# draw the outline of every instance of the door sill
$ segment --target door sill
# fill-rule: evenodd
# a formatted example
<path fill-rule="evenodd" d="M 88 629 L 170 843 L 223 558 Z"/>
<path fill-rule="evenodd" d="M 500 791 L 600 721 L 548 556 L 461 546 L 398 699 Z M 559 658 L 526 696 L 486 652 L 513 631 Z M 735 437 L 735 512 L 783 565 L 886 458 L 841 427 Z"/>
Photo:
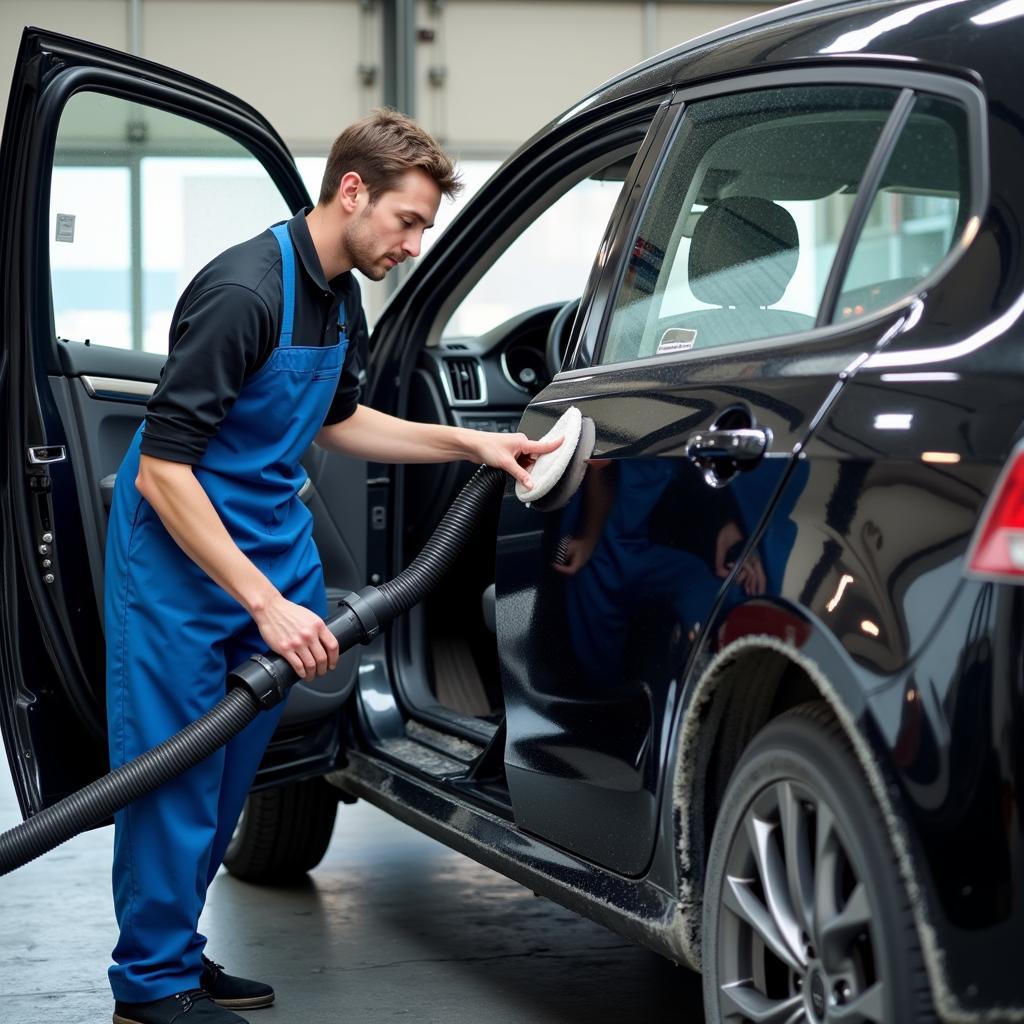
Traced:
<path fill-rule="evenodd" d="M 435 703 L 427 705 L 409 707 L 410 717 L 423 724 L 441 730 L 446 733 L 485 746 L 493 740 L 500 727 L 500 723 L 492 722 L 488 720 L 465 714 L 440 704 Z"/>
<path fill-rule="evenodd" d="M 496 725 L 490 738 L 479 742 L 454 735 L 447 728 L 443 731 L 415 720 L 405 722 L 404 736 L 381 739 L 373 745 L 372 755 L 420 775 L 436 784 L 457 790 L 460 799 L 472 802 L 510 820 L 512 816 L 511 800 L 504 775 L 504 729 Z"/>

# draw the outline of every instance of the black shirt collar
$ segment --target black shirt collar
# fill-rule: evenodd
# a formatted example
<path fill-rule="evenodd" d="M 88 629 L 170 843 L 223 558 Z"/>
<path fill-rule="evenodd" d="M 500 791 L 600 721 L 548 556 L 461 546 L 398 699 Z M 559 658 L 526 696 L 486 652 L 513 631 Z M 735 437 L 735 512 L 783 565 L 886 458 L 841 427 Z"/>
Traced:
<path fill-rule="evenodd" d="M 304 207 L 288 223 L 289 233 L 301 263 L 307 275 L 321 292 L 331 292 L 336 297 L 340 297 L 345 291 L 350 276 L 348 272 L 337 275 L 328 284 L 305 219 L 313 207 Z"/>

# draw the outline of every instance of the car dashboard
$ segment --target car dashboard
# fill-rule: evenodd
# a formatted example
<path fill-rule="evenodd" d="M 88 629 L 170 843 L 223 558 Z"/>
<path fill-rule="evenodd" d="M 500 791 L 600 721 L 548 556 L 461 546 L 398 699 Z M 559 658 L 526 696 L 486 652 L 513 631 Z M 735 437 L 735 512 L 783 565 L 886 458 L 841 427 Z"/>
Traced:
<path fill-rule="evenodd" d="M 518 314 L 479 337 L 444 338 L 439 345 L 424 349 L 420 365 L 432 379 L 438 389 L 443 419 L 437 421 L 475 429 L 499 432 L 514 432 L 528 402 L 549 383 L 552 376 L 548 353 L 548 335 L 562 304 L 547 304 Z"/>

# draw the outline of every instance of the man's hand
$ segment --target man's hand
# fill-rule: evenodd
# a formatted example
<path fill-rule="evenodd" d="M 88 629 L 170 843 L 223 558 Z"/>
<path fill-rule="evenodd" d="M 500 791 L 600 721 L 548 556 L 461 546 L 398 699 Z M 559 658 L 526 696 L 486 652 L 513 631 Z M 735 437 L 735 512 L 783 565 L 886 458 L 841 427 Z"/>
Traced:
<path fill-rule="evenodd" d="M 480 436 L 474 439 L 473 445 L 475 460 L 496 468 L 503 469 L 528 489 L 532 489 L 533 485 L 529 471 L 539 456 L 555 450 L 561 445 L 563 439 L 559 438 L 549 442 L 532 441 L 523 433 L 507 434 L 480 431 L 473 431 Z"/>
<path fill-rule="evenodd" d="M 285 658 L 301 679 L 322 676 L 337 665 L 340 644 L 320 617 L 307 609 L 286 599 L 278 593 L 268 601 L 266 606 L 254 612 L 253 617 L 264 640 L 270 648 Z"/>
<path fill-rule="evenodd" d="M 733 522 L 727 522 L 720 530 L 716 539 L 715 562 L 715 572 L 717 576 L 724 579 L 731 572 L 733 565 L 732 561 L 727 560 L 727 554 L 744 540 L 743 536 L 738 526 Z"/>
<path fill-rule="evenodd" d="M 767 586 L 766 575 L 761 560 L 756 551 L 751 551 L 738 571 L 735 582 L 740 586 L 748 596 L 761 596 L 766 592 Z"/>
<path fill-rule="evenodd" d="M 715 557 L 715 573 L 721 578 L 727 577 L 733 568 L 734 562 L 728 559 L 729 552 L 743 542 L 744 538 L 738 526 L 731 521 L 722 527 L 717 537 Z M 734 581 L 749 596 L 758 596 L 764 594 L 767 585 L 766 576 L 759 556 L 756 551 L 751 551 L 747 556 Z"/>
<path fill-rule="evenodd" d="M 569 539 L 565 547 L 564 557 L 562 561 L 553 563 L 553 567 L 558 573 L 569 576 L 577 574 L 589 561 L 592 555 L 599 537 L 592 538 L 584 536 L 578 537 L 574 536 Z"/>

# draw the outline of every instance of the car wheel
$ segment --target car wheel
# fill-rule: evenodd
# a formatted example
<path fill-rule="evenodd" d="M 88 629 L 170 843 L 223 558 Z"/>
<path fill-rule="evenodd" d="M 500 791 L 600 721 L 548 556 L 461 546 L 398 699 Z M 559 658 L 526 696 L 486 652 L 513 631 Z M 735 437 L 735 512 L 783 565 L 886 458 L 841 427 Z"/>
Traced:
<path fill-rule="evenodd" d="M 246 881 L 265 885 L 288 884 L 299 880 L 320 862 L 328 847 L 333 829 L 340 793 L 322 779 L 316 778 L 253 793 L 249 795 L 225 855 L 224 864 L 231 874 Z"/>
<path fill-rule="evenodd" d="M 936 1020 L 911 912 L 881 816 L 845 736 L 824 705 L 808 703 L 771 721 L 746 749 L 728 785 L 714 830 L 705 883 L 702 951 L 706 1018 L 714 1022 L 777 1022 L 781 1024 L 832 1024 L 840 1021 L 915 1024 Z"/>

